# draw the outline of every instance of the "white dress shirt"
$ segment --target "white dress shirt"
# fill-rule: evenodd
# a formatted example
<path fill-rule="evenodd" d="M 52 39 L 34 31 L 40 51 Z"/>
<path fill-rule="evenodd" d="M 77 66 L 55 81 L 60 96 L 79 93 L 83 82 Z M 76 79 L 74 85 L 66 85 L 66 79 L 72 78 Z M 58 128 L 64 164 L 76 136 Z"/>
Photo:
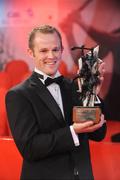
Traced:
<path fill-rule="evenodd" d="M 49 91 L 57 103 L 60 108 L 61 111 L 64 118 L 64 113 L 62 100 L 60 88 L 58 84 L 57 83 L 53 83 L 48 86 L 47 87 Z M 80 145 L 79 141 L 78 136 L 75 132 L 72 125 L 71 124 L 70 129 L 73 139 L 75 146 L 79 146 Z M 44 82 L 47 78 L 47 77 L 51 77 L 47 75 L 41 71 L 35 68 L 35 70 L 33 70 L 39 74 L 42 74 L 44 78 L 45 79 L 40 79 L 42 82 L 43 84 Z M 54 77 L 55 78 L 59 76 L 61 75 L 59 74 L 61 73 L 57 72 Z"/>

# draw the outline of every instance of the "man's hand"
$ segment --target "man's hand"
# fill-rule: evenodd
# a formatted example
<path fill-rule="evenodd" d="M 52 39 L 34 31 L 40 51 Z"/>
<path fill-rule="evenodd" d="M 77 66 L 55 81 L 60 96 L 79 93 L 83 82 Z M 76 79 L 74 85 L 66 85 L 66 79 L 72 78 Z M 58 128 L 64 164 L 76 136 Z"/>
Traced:
<path fill-rule="evenodd" d="M 94 122 L 92 121 L 88 121 L 80 123 L 73 123 L 73 128 L 74 130 L 77 134 L 82 133 L 87 133 L 96 131 L 98 129 L 103 126 L 103 124 L 107 121 L 104 119 L 104 115 L 102 113 L 101 118 L 101 119 L 99 123 L 98 124 L 94 124 Z"/>
<path fill-rule="evenodd" d="M 99 69 L 98 69 L 100 73 L 100 75 L 99 80 L 100 78 L 100 83 L 96 88 L 96 94 L 99 94 L 100 90 L 101 90 L 102 84 L 104 80 L 105 68 L 105 62 L 101 62 L 99 65 Z"/>

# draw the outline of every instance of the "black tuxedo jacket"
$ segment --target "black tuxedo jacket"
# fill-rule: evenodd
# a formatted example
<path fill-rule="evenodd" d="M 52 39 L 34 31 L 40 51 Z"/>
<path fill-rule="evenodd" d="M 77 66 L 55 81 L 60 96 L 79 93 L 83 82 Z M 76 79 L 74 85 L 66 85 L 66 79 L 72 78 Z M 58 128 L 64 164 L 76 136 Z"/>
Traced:
<path fill-rule="evenodd" d="M 23 158 L 23 162 L 21 175 L 21 179 L 28 180 L 32 179 L 33 180 L 48 180 L 73 180 L 74 178 L 73 172 L 75 166 L 78 170 L 80 179 L 83 180 L 93 179 L 91 164 L 90 159 L 89 146 L 88 139 L 99 141 L 103 139 L 105 135 L 106 131 L 106 124 L 98 130 L 93 133 L 84 133 L 79 135 L 80 146 L 75 147 L 69 126 L 72 124 L 72 110 L 73 106 L 79 104 L 75 86 L 70 80 L 64 79 L 60 88 L 62 96 L 65 118 L 63 116 L 60 109 L 52 96 L 48 90 L 42 82 L 38 79 L 37 75 L 38 74 L 34 72 L 31 77 L 21 84 L 15 87 L 8 92 L 6 96 L 6 104 L 9 122 L 11 129 L 12 134 L 16 144 Z"/>

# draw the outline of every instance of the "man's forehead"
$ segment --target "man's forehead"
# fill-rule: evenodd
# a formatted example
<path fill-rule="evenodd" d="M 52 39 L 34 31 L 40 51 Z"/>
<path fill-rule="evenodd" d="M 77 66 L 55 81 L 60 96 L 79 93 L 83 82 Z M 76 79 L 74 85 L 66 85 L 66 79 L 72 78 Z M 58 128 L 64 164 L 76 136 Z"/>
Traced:
<path fill-rule="evenodd" d="M 37 33 L 35 36 L 35 40 L 34 38 L 35 43 L 39 43 L 44 46 L 45 45 L 54 44 L 55 46 L 59 46 L 60 44 L 60 40 L 58 36 L 56 35 L 58 34 L 52 33 L 47 34 L 49 33 L 46 34 L 42 33 Z"/>

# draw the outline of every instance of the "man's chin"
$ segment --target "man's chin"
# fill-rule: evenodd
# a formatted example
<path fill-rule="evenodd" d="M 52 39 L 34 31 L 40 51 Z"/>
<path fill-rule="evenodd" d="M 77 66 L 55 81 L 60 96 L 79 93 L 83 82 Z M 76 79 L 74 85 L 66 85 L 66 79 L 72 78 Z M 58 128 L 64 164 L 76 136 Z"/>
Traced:
<path fill-rule="evenodd" d="M 57 71 L 48 71 L 46 74 L 50 76 L 54 76 L 55 75 Z"/>

